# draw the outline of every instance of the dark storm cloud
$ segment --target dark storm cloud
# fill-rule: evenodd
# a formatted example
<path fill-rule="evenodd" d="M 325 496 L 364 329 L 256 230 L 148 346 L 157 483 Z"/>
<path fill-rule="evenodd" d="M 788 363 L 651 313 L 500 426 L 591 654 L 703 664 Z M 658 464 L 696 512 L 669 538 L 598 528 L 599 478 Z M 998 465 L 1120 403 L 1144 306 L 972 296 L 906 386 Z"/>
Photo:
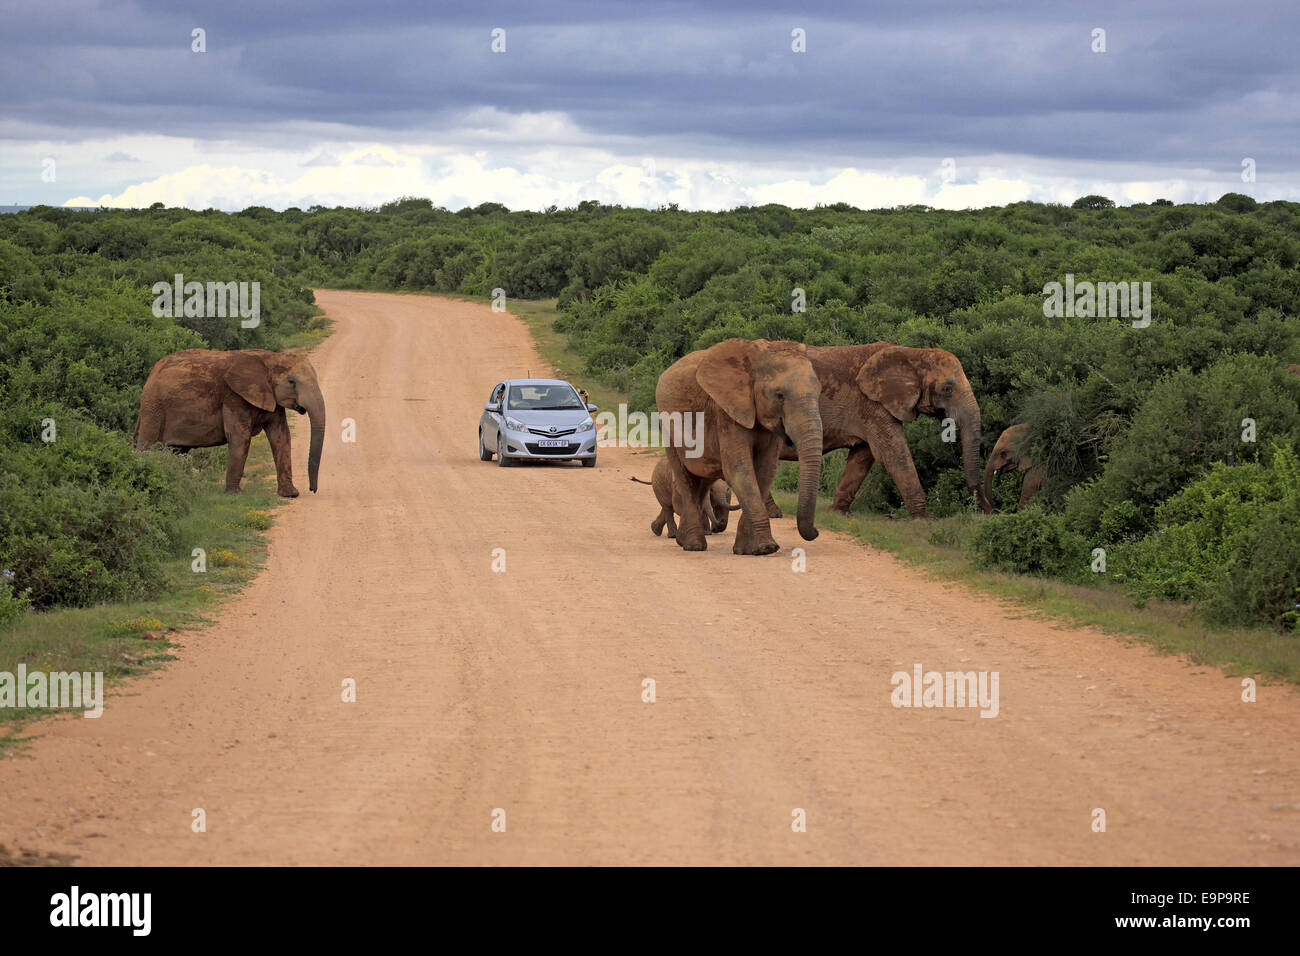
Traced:
<path fill-rule="evenodd" d="M 1293 55 L 1300 14 L 1291 4 L 1108 3 L 1091 5 L 920 0 L 879 10 L 856 4 L 518 2 L 484 4 L 247 2 L 177 5 L 144 0 L 134 3 L 19 3 L 0 38 L 0 117 L 14 126 L 55 126 L 70 138 L 103 133 L 171 133 L 207 138 L 242 137 L 297 121 L 333 123 L 432 135 L 473 108 L 492 107 L 507 113 L 561 111 L 596 136 L 675 138 L 771 157 L 1008 154 L 1233 168 L 1244 154 L 1296 168 L 1298 72 Z M 488 51 L 493 27 L 507 30 L 507 53 Z M 206 29 L 208 53 L 190 52 L 190 30 Z M 807 30 L 807 54 L 790 52 L 793 27 Z M 1094 27 L 1107 30 L 1105 55 L 1089 50 Z"/>

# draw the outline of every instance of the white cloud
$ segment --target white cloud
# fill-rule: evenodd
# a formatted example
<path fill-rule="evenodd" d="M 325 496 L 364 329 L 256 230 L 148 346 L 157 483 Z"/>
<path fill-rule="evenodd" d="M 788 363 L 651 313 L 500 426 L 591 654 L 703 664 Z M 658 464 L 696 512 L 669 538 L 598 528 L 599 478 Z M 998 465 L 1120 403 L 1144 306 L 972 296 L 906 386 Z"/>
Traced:
<path fill-rule="evenodd" d="M 58 199 L 68 205 L 145 206 L 152 204 L 233 210 L 249 207 L 374 206 L 401 196 L 422 196 L 450 209 L 496 201 L 516 210 L 572 206 L 583 200 L 652 208 L 672 202 L 685 209 L 714 210 L 773 202 L 800 208 L 844 202 L 863 209 L 919 204 L 951 209 L 978 208 L 1025 200 L 1067 203 L 1084 194 L 1101 193 L 1122 204 L 1164 197 L 1176 202 L 1211 201 L 1228 191 L 1247 192 L 1259 199 L 1300 198 L 1297 188 L 1263 183 L 1247 186 L 1219 171 L 1161 168 L 1138 164 L 1088 164 L 1015 156 L 958 157 L 946 182 L 943 165 L 934 157 L 895 157 L 869 169 L 830 157 L 803 165 L 711 154 L 711 147 L 673 142 L 602 137 L 585 132 L 563 113 L 505 114 L 491 107 L 470 111 L 430 138 L 348 137 L 345 128 L 317 126 L 275 130 L 254 141 L 202 140 L 155 136 L 117 137 L 80 143 L 26 142 L 12 166 L 30 177 L 44 155 L 58 156 L 60 176 L 77 180 Z M 89 192 L 77 183 L 103 183 L 106 188 Z M 1296 178 L 1274 173 L 1274 183 L 1296 182 Z M 125 155 L 139 160 L 131 164 L 117 160 Z"/>

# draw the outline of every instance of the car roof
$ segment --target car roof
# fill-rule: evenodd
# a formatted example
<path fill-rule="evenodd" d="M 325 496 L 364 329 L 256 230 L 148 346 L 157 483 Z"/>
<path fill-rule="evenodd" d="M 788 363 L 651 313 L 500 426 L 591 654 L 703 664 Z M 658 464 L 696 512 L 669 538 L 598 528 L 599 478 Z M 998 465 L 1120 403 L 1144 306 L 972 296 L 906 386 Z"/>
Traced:
<path fill-rule="evenodd" d="M 510 379 L 504 380 L 506 384 L 515 385 L 572 385 L 568 381 L 556 379 L 536 378 L 523 378 L 521 379 Z"/>

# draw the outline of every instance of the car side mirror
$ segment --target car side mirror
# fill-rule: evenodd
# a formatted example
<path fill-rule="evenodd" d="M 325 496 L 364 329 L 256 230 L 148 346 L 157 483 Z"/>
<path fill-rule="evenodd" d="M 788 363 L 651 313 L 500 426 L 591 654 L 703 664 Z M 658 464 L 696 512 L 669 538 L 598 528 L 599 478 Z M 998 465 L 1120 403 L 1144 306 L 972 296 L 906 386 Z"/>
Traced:
<path fill-rule="evenodd" d="M 484 407 L 484 411 L 500 413 L 501 409 L 501 403 L 487 402 Z"/>
<path fill-rule="evenodd" d="M 593 415 L 599 410 L 597 405 L 589 403 L 585 406 L 588 412 Z"/>

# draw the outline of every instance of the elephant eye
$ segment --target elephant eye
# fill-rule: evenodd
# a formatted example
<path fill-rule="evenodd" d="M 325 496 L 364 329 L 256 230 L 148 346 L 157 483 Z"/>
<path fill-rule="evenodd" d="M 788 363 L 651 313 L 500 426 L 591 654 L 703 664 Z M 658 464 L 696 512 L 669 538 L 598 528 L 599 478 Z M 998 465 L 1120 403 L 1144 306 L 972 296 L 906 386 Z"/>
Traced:
<path fill-rule="evenodd" d="M 775 396 L 778 401 L 784 401 L 785 395 L 782 390 L 776 390 Z"/>

